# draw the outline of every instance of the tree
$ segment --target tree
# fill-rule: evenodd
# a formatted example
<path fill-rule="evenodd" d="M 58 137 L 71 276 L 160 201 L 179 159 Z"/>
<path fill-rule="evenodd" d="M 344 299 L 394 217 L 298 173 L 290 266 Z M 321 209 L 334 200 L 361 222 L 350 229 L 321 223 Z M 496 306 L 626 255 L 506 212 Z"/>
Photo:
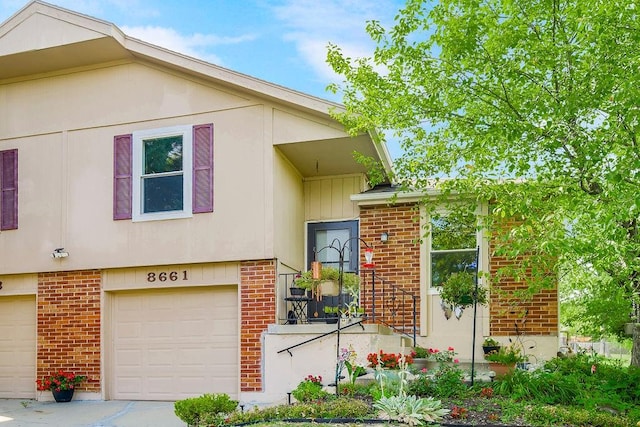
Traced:
<path fill-rule="evenodd" d="M 503 240 L 499 250 L 514 257 L 527 253 L 543 265 L 530 283 L 532 290 L 548 284 L 548 269 L 555 265 L 556 272 L 570 271 L 572 266 L 592 274 L 573 274 L 575 288 L 587 290 L 596 283 L 597 292 L 581 292 L 579 298 L 599 298 L 610 293 L 627 300 L 627 312 L 604 325 L 606 334 L 639 317 L 640 265 L 640 153 L 638 134 L 640 127 L 640 29 L 637 5 L 630 0 L 452 0 L 430 1 L 409 0 L 388 30 L 375 20 L 367 23 L 367 31 L 377 46 L 372 58 L 346 58 L 338 46 L 329 45 L 328 62 L 346 81 L 341 85 L 332 85 L 329 90 L 342 92 L 346 111 L 335 114 L 353 134 L 374 128 L 399 140 L 404 153 L 395 161 L 395 181 L 406 188 L 423 189 L 437 185 L 445 194 L 456 191 L 493 201 L 487 219 L 488 224 L 502 218 L 518 218 L 518 224 Z M 632 364 L 640 367 L 640 331 L 635 330 Z M 604 304 L 593 304 L 591 315 L 605 313 Z"/>

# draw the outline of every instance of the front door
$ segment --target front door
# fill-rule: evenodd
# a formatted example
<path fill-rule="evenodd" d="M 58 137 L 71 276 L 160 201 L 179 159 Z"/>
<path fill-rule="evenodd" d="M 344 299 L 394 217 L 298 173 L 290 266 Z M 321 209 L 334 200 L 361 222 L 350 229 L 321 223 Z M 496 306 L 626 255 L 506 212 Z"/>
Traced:
<path fill-rule="evenodd" d="M 308 223 L 307 268 L 311 269 L 311 262 L 315 260 L 322 262 L 326 266 L 332 266 L 339 269 L 340 263 L 340 255 L 343 254 L 343 267 L 345 272 L 356 272 L 358 268 L 359 245 L 358 234 L 358 220 L 351 220 L 345 221 L 314 223 Z"/>

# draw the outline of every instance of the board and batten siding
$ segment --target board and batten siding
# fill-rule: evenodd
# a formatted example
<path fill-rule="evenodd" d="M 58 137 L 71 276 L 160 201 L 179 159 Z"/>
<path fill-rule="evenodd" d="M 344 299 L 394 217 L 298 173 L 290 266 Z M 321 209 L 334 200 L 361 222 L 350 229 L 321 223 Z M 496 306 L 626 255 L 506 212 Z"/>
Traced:
<path fill-rule="evenodd" d="M 350 200 L 351 195 L 360 193 L 366 189 L 366 183 L 363 175 L 358 174 L 339 177 L 317 178 L 307 179 L 304 184 L 305 212 L 305 221 L 316 221 L 338 219 L 350 219 L 359 217 L 359 209 L 356 203 Z"/>

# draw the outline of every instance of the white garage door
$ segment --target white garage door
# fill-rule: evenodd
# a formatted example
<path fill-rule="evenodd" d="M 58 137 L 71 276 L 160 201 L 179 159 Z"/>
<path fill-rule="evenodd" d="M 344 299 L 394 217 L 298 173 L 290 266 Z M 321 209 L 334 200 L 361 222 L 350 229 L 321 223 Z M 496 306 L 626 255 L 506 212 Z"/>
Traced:
<path fill-rule="evenodd" d="M 35 398 L 36 326 L 36 309 L 35 296 L 9 296 L 0 298 L 0 398 Z"/>
<path fill-rule="evenodd" d="M 122 292 L 114 294 L 112 330 L 113 338 L 113 358 L 112 399 L 151 400 L 174 400 L 197 396 L 206 393 L 226 393 L 233 398 L 238 398 L 238 328 L 237 287 L 217 286 L 204 288 L 191 288 Z"/>

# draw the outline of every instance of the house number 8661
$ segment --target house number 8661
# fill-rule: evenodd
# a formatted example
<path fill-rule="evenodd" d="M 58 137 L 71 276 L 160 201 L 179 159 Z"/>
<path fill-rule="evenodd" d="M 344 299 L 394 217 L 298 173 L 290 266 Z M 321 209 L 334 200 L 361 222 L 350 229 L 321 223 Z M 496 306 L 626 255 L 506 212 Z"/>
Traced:
<path fill-rule="evenodd" d="M 188 280 L 187 272 L 188 271 L 184 270 L 180 272 L 175 271 L 155 273 L 150 271 L 147 275 L 147 282 L 153 282 L 158 281 L 163 282 L 167 281 Z"/>

